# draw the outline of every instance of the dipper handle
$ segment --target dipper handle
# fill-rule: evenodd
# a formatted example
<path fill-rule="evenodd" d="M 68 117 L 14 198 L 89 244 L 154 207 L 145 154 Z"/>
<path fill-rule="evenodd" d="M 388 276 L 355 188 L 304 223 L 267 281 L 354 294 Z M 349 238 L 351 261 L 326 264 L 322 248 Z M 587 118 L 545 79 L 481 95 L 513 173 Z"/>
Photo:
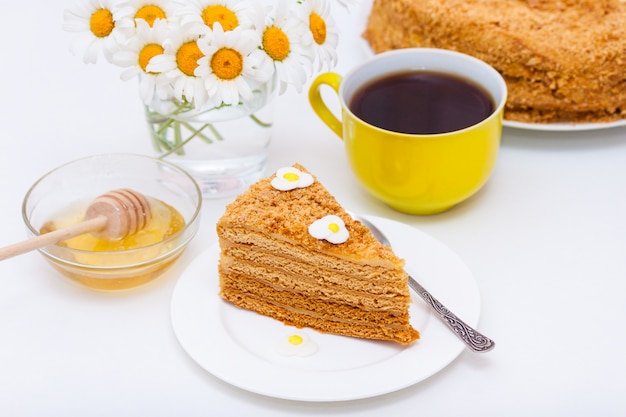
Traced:
<path fill-rule="evenodd" d="M 107 225 L 107 216 L 99 216 L 65 228 L 42 234 L 30 239 L 7 246 L 0 249 L 0 261 L 9 258 L 65 240 L 82 234 L 100 230 Z"/>

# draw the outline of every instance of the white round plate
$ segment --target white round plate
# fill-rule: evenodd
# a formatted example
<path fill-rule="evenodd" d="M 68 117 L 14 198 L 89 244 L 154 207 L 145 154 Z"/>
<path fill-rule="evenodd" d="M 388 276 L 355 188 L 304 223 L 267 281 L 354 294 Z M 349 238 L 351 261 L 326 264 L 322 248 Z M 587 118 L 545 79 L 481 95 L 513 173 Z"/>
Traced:
<path fill-rule="evenodd" d="M 558 132 L 598 130 L 624 126 L 626 126 L 626 119 L 611 122 L 581 123 L 528 123 L 504 120 L 502 124 L 506 127 L 519 129 L 543 131 L 553 131 Z"/>
<path fill-rule="evenodd" d="M 410 311 L 412 325 L 421 332 L 421 339 L 406 347 L 394 342 L 373 341 L 321 333 L 308 329 L 295 329 L 273 319 L 233 306 L 218 295 L 219 281 L 217 270 L 220 247 L 213 245 L 191 262 L 177 283 L 171 303 L 171 317 L 174 331 L 182 347 L 201 367 L 221 380 L 248 391 L 276 398 L 305 401 L 340 401 L 371 397 L 395 391 L 417 383 L 445 368 L 463 351 L 465 345 L 438 319 L 432 315 L 428 307 L 415 295 Z M 480 312 L 480 296 L 473 275 L 459 257 L 439 241 L 410 226 L 384 218 L 368 216 L 388 237 L 397 255 L 405 259 L 407 272 L 428 289 L 445 305 L 472 326 L 477 324 Z M 318 348 L 316 353 L 306 357 L 281 355 L 275 347 L 293 332 L 304 333 Z"/>

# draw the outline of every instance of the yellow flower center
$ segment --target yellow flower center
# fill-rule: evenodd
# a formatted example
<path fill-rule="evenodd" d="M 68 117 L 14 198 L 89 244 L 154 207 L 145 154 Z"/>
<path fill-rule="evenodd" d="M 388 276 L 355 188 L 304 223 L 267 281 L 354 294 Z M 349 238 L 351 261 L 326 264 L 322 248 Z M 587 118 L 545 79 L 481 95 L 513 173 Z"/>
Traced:
<path fill-rule="evenodd" d="M 303 342 L 303 338 L 301 336 L 297 335 L 290 335 L 288 339 L 289 343 L 296 346 L 302 343 Z"/>
<path fill-rule="evenodd" d="M 299 177 L 296 173 L 287 173 L 283 175 L 283 177 L 284 179 L 290 182 L 293 182 L 298 181 Z"/>
<path fill-rule="evenodd" d="M 195 41 L 190 41 L 183 44 L 178 50 L 176 54 L 176 60 L 178 68 L 187 76 L 194 76 L 194 72 L 198 65 L 198 60 L 204 56 Z"/>
<path fill-rule="evenodd" d="M 322 17 L 315 13 L 311 13 L 309 20 L 309 27 L 312 33 L 314 39 L 317 44 L 321 45 L 325 42 L 327 33 L 326 30 L 326 22 Z"/>
<path fill-rule="evenodd" d="M 145 5 L 139 9 L 135 15 L 135 18 L 142 19 L 146 21 L 151 28 L 156 19 L 165 19 L 167 18 L 166 14 L 163 9 L 158 6 L 154 5 Z"/>
<path fill-rule="evenodd" d="M 224 80 L 231 80 L 243 73 L 243 57 L 238 51 L 233 49 L 224 47 L 213 54 L 210 65 L 212 70 L 217 77 Z"/>
<path fill-rule="evenodd" d="M 145 73 L 146 69 L 152 57 L 163 54 L 164 53 L 164 49 L 161 45 L 157 44 L 146 44 L 139 53 L 138 58 L 139 65 Z"/>
<path fill-rule="evenodd" d="M 328 225 L 328 229 L 332 231 L 333 233 L 337 233 L 340 229 L 339 225 L 335 223 L 331 223 Z"/>
<path fill-rule="evenodd" d="M 228 8 L 222 5 L 210 5 L 202 11 L 202 18 L 205 24 L 212 29 L 215 22 L 219 22 L 225 32 L 236 28 L 239 24 L 238 18 L 234 12 Z"/>
<path fill-rule="evenodd" d="M 275 61 L 282 61 L 290 54 L 290 43 L 288 38 L 282 29 L 273 26 L 266 30 L 263 35 L 263 47 L 267 54 Z"/>
<path fill-rule="evenodd" d="M 115 23 L 111 11 L 107 9 L 98 9 L 91 15 L 90 22 L 90 29 L 93 34 L 97 37 L 102 38 L 109 36 L 115 27 Z"/>

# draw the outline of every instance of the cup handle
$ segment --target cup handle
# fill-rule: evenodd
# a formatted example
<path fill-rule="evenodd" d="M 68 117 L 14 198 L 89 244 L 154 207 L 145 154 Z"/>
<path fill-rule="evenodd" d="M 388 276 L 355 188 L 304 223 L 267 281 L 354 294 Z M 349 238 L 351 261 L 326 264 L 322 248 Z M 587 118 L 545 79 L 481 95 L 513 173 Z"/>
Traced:
<path fill-rule="evenodd" d="M 341 122 L 329 109 L 322 98 L 320 89 L 322 85 L 328 85 L 339 95 L 339 88 L 343 77 L 336 73 L 328 72 L 318 75 L 313 81 L 309 89 L 308 97 L 311 106 L 317 115 L 339 138 L 343 139 L 342 126 Z"/>

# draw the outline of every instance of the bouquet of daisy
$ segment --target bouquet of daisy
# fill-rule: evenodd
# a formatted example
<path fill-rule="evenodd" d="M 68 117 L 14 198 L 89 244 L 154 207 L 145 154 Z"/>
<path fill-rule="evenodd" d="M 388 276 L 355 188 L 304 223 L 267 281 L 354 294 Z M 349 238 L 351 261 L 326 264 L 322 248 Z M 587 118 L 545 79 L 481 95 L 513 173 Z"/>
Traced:
<path fill-rule="evenodd" d="M 337 59 L 338 30 L 331 15 L 331 4 L 325 0 L 80 0 L 73 8 L 65 11 L 63 28 L 67 31 L 78 32 L 71 47 L 74 53 L 83 53 L 84 63 L 96 63 L 101 54 L 110 63 L 124 68 L 121 74 L 121 80 L 138 79 L 140 98 L 150 111 L 171 116 L 152 132 L 157 146 L 165 148 L 169 152 L 179 152 L 186 141 L 198 136 L 210 140 L 196 128 L 190 130 L 191 138 L 182 138 L 179 131 L 177 143 L 172 143 L 164 133 L 172 127 L 181 128 L 179 115 L 195 114 L 226 106 L 237 106 L 250 100 L 269 82 L 277 82 L 279 94 L 292 85 L 299 93 L 313 72 L 334 66 Z M 333 0 L 344 8 L 350 0 Z"/>

